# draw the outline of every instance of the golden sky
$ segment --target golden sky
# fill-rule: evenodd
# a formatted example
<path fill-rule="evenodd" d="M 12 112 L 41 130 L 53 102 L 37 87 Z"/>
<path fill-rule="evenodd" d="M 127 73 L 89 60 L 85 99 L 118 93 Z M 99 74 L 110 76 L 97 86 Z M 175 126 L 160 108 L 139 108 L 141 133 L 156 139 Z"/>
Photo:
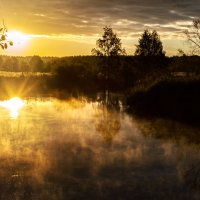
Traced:
<path fill-rule="evenodd" d="M 24 56 L 29 55 L 54 56 L 89 55 L 91 55 L 91 49 L 95 47 L 96 40 L 102 35 L 104 26 L 111 26 L 121 39 L 122 45 L 130 55 L 134 53 L 135 46 L 142 32 L 146 29 L 153 30 L 157 30 L 162 42 L 167 55 L 176 55 L 179 48 L 186 49 L 185 40 L 183 31 L 188 28 L 194 18 L 196 18 L 200 12 L 200 0 L 191 0 L 189 1 L 183 0 L 114 0 L 110 1 L 106 0 L 35 0 L 30 1 L 24 0 L 0 0 L 0 5 L 2 21 L 4 20 L 9 32 L 9 37 L 13 39 L 14 45 L 7 50 L 1 52 L 1 54 L 14 55 L 20 55 Z"/>

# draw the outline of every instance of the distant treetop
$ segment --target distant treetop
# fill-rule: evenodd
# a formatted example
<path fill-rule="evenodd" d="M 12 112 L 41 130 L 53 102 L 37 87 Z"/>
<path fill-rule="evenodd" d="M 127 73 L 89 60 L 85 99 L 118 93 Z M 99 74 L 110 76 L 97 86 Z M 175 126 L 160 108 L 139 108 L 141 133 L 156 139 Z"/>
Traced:
<path fill-rule="evenodd" d="M 113 32 L 112 28 L 110 27 L 105 26 L 103 29 L 104 31 L 104 35 L 103 33 L 102 38 L 98 39 L 96 43 L 96 48 L 93 48 L 91 52 L 92 52 L 93 55 L 100 56 L 117 56 L 124 55 L 126 54 L 125 49 L 124 50 L 121 46 L 121 41 L 117 36 L 117 34 Z"/>

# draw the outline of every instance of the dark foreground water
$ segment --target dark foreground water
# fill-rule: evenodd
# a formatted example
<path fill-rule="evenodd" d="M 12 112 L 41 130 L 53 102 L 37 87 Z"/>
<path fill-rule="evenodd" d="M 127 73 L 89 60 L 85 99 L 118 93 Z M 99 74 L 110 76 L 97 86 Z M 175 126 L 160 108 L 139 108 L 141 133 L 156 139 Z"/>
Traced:
<path fill-rule="evenodd" d="M 0 200 L 23 199 L 32 200 L 54 200 L 107 199 L 111 200 L 146 199 L 178 199 L 182 200 L 200 199 L 200 148 L 199 129 L 161 119 L 143 120 L 127 114 L 119 104 L 116 109 L 112 106 L 107 107 L 101 101 L 95 102 L 89 101 L 83 98 L 62 101 L 53 98 L 27 99 L 19 107 L 4 101 L 0 102 Z"/>

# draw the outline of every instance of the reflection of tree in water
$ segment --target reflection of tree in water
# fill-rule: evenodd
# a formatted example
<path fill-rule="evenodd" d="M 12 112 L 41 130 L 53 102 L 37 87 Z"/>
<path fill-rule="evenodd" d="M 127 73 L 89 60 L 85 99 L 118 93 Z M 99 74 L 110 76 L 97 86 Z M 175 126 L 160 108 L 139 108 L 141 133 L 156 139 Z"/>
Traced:
<path fill-rule="evenodd" d="M 103 93 L 101 93 L 97 94 L 97 100 L 99 104 L 99 106 L 101 106 L 107 108 L 111 110 L 120 111 L 118 110 L 122 109 L 122 101 L 119 99 L 123 97 L 120 97 L 120 95 L 111 93 L 107 90 Z"/>
<path fill-rule="evenodd" d="M 108 93 L 110 92 L 106 91 L 105 93 L 101 94 L 100 93 L 97 99 L 98 99 L 99 104 L 98 104 L 101 109 L 100 110 L 100 116 L 96 125 L 96 130 L 101 133 L 102 137 L 109 143 L 111 143 L 113 138 L 117 134 L 120 129 L 121 126 L 120 121 L 120 113 L 119 111 L 121 107 L 121 103 L 118 97 L 119 96 L 114 96 Z"/>
<path fill-rule="evenodd" d="M 117 133 L 119 130 L 121 125 L 120 124 L 119 118 L 117 118 L 116 113 L 112 113 L 105 109 L 104 110 L 101 118 L 98 122 L 96 126 L 96 130 L 101 133 L 103 137 L 107 142 L 111 142 L 113 138 Z"/>

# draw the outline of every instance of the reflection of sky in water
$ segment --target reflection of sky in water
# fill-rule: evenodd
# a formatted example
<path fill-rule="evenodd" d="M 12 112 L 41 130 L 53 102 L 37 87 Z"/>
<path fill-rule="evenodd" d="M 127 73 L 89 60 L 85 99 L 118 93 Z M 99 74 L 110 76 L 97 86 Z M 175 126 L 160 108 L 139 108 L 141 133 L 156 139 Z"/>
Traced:
<path fill-rule="evenodd" d="M 16 120 L 12 120 L 6 115 L 5 110 L 0 109 L 0 135 L 0 195 L 1 199 L 114 199 L 198 199 L 198 183 L 194 180 L 198 180 L 198 176 L 194 174 L 198 172 L 200 157 L 198 144 L 193 144 L 186 137 L 182 137 L 177 138 L 177 132 L 181 131 L 183 135 L 189 132 L 194 134 L 196 130 L 167 121 L 142 121 L 129 116 L 125 113 L 114 110 L 108 110 L 104 107 L 96 103 L 87 103 L 83 98 L 81 102 L 74 99 L 67 101 L 60 101 L 53 99 L 43 99 L 37 100 L 31 99 L 25 101 L 25 104 Z M 170 136 L 165 138 L 161 135 L 168 135 Z"/>

